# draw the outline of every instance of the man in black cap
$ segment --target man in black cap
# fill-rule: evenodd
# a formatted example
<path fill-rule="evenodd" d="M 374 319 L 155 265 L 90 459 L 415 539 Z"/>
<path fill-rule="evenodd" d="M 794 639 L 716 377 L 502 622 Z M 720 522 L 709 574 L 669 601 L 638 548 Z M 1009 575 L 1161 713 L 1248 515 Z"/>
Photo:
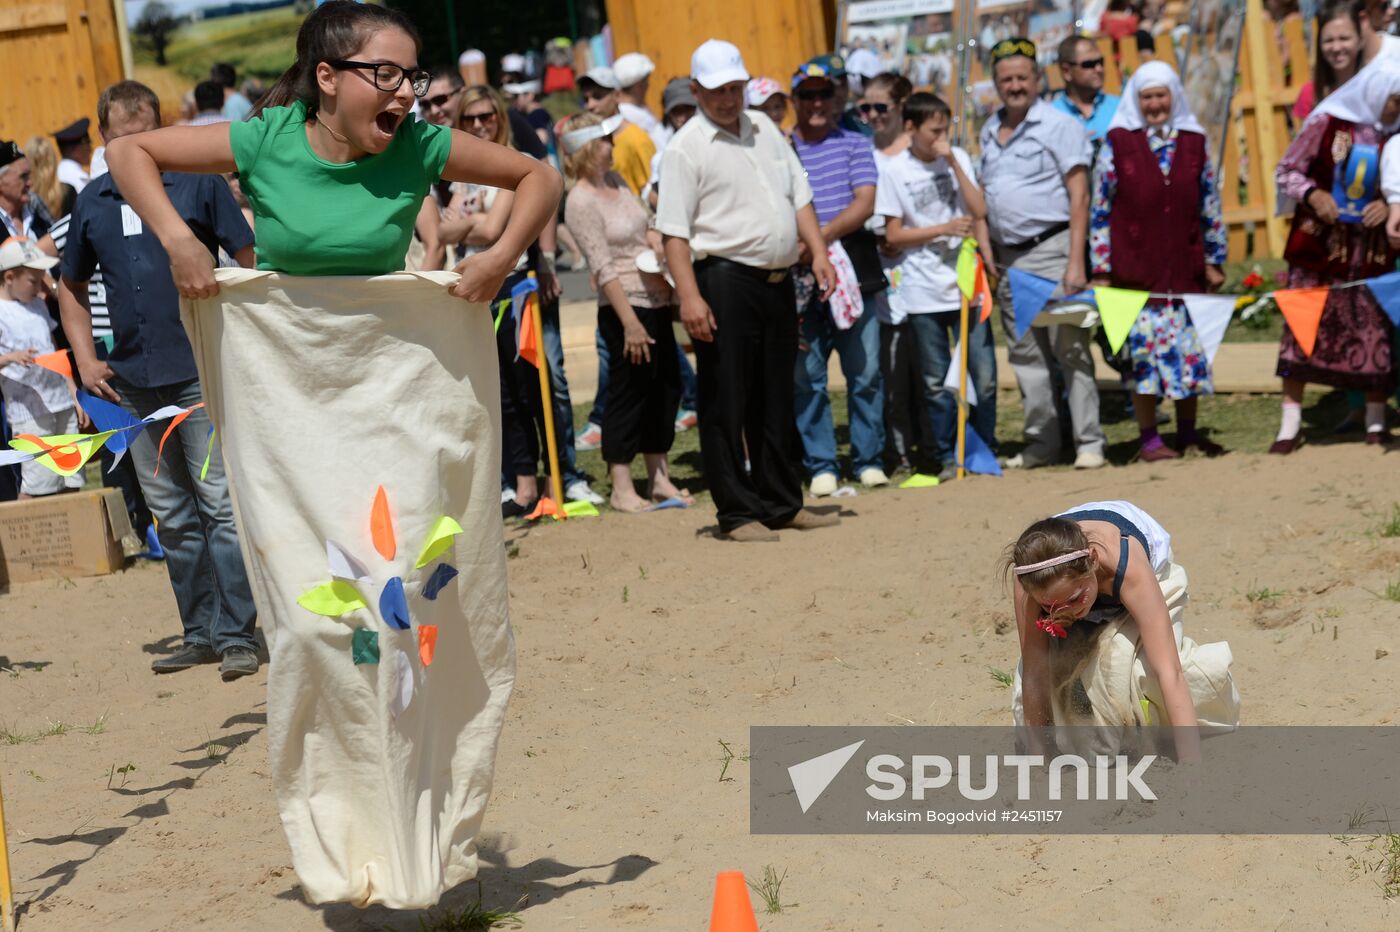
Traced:
<path fill-rule="evenodd" d="M 45 253 L 55 257 L 57 253 L 49 233 L 50 222 L 43 213 L 37 212 L 32 202 L 30 165 L 22 149 L 14 141 L 0 140 L 0 227 L 4 227 L 0 239 L 16 236 L 34 240 Z"/>
<path fill-rule="evenodd" d="M 89 136 L 90 120 L 85 117 L 53 133 L 61 156 L 57 171 L 57 176 L 63 190 L 61 215 L 71 213 L 73 202 L 90 180 L 88 168 L 93 152 Z"/>

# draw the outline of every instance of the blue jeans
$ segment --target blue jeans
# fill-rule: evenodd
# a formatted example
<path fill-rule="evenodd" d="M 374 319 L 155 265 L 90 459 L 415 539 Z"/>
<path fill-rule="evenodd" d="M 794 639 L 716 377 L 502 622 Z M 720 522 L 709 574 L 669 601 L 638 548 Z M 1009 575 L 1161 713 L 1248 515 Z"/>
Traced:
<path fill-rule="evenodd" d="M 959 311 L 909 314 L 907 319 L 915 340 L 923 384 L 924 401 L 934 433 L 934 447 L 940 464 L 956 466 L 957 393 L 942 387 L 951 366 L 956 365 L 952 352 L 959 323 Z M 978 404 L 969 410 L 969 423 L 991 450 L 995 450 L 996 402 L 996 362 L 990 320 L 977 323 L 973 328 L 968 343 L 968 383 L 976 392 Z"/>
<path fill-rule="evenodd" d="M 166 442 L 157 476 L 158 445 L 170 422 L 159 422 L 133 434 L 129 452 L 147 505 L 158 522 L 157 532 L 184 630 L 184 645 L 206 645 L 221 654 L 233 647 L 257 648 L 254 636 L 256 612 L 240 548 L 219 443 L 216 439 L 206 479 L 198 478 L 209 447 L 210 420 L 202 407 L 193 412 L 176 427 Z M 203 400 L 198 379 L 155 388 L 138 388 L 115 376 L 109 382 L 121 396 L 122 407 L 139 418 L 167 405 L 191 406 Z"/>
<path fill-rule="evenodd" d="M 562 478 L 565 487 L 588 477 L 577 467 L 572 407 L 565 369 L 559 313 L 559 301 L 555 300 L 541 302 L 541 317 L 544 345 L 549 367 L 551 396 Z"/>
<path fill-rule="evenodd" d="M 795 402 L 796 420 L 804 450 L 803 466 L 810 477 L 823 472 L 839 473 L 835 434 L 827 388 L 827 363 L 833 349 L 837 352 L 847 385 L 852 471 L 857 476 L 865 469 L 881 467 L 884 443 L 883 388 L 879 356 L 879 324 L 873 311 L 865 314 L 848 330 L 837 329 L 825 303 L 814 300 L 800 319 L 800 336 L 807 349 L 799 351 L 795 369 Z"/>
<path fill-rule="evenodd" d="M 608 382 L 608 370 L 610 353 L 602 336 L 601 330 L 595 330 L 595 337 L 598 360 L 598 376 L 594 405 L 588 416 L 588 421 L 601 427 L 603 420 Z M 679 340 L 676 345 L 681 383 L 680 409 L 690 411 L 697 410 L 698 381 L 695 370 L 688 358 Z"/>

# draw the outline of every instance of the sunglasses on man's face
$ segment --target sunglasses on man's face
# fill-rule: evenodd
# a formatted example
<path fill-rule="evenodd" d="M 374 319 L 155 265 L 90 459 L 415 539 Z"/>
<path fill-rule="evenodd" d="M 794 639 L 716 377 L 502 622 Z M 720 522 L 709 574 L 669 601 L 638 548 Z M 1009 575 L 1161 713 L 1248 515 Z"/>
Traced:
<path fill-rule="evenodd" d="M 796 98 L 805 102 L 810 102 L 820 100 L 832 100 L 835 95 L 835 89 L 830 87 L 818 89 L 797 90 L 795 93 Z"/>
<path fill-rule="evenodd" d="M 1074 66 L 1084 70 L 1092 70 L 1100 68 L 1105 65 L 1105 61 L 1104 57 L 1097 57 L 1099 58 L 1087 59 L 1074 64 Z"/>
<path fill-rule="evenodd" d="M 441 94 L 430 98 L 424 98 L 422 102 L 425 107 L 438 108 L 442 108 L 460 93 L 460 89 L 445 94 Z"/>
<path fill-rule="evenodd" d="M 889 105 L 885 103 L 861 103 L 858 108 L 861 113 L 867 116 L 871 115 L 872 113 L 882 115 L 886 114 L 889 109 Z"/>

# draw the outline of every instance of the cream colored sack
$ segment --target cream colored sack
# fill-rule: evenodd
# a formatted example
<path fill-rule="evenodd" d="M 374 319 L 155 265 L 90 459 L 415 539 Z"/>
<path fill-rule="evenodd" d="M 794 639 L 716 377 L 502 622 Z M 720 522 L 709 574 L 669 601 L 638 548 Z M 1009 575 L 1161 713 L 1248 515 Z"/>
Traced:
<path fill-rule="evenodd" d="M 306 899 L 422 909 L 477 872 L 476 838 L 490 793 L 495 751 L 515 674 L 500 513 L 499 383 L 491 321 L 486 309 L 447 295 L 454 273 L 404 273 L 378 277 L 290 277 L 241 269 L 220 269 L 221 295 L 183 307 L 210 415 L 220 435 L 242 547 L 271 658 L 268 679 L 268 738 L 273 788 Z M 461 526 L 438 555 L 420 559 L 434 529 L 439 540 Z M 382 487 L 379 521 L 371 520 Z"/>
<path fill-rule="evenodd" d="M 1128 614 L 1105 623 L 1094 652 L 1080 677 L 1091 711 L 1086 713 L 1064 708 L 1052 689 L 1052 714 L 1055 725 L 1096 726 L 1110 730 L 1125 725 L 1169 725 L 1159 683 L 1141 650 L 1137 624 Z M 1183 617 L 1188 600 L 1186 571 L 1169 558 L 1158 579 L 1168 608 L 1183 673 L 1196 710 L 1198 725 L 1205 735 L 1232 731 L 1240 722 L 1240 698 L 1231 674 L 1232 654 L 1227 641 L 1200 645 L 1184 634 Z M 1018 727 L 1023 724 L 1021 665 L 1018 661 L 1013 687 L 1013 720 Z"/>

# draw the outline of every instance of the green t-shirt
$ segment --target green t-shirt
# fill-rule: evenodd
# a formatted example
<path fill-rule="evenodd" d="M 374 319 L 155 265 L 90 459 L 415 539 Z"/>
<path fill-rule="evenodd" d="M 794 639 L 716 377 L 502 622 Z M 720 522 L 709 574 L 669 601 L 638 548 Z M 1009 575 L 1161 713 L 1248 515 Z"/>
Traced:
<path fill-rule="evenodd" d="M 312 149 L 306 137 L 306 109 L 300 101 L 290 107 L 267 108 L 255 119 L 230 124 L 230 139 L 241 187 L 254 212 L 257 268 L 301 276 L 385 274 L 402 270 L 417 215 L 431 184 L 439 179 L 450 155 L 451 131 L 408 116 L 384 152 L 347 163 L 323 161 Z"/>

